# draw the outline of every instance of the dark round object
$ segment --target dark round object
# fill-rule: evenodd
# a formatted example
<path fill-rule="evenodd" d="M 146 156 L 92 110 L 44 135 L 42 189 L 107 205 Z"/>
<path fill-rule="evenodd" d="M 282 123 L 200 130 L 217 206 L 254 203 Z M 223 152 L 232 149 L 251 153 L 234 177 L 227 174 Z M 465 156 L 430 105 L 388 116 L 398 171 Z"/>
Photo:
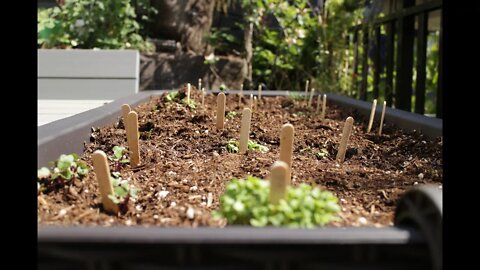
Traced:
<path fill-rule="evenodd" d="M 432 260 L 433 269 L 438 270 L 442 269 L 442 230 L 443 232 L 442 219 L 443 215 L 442 208 L 442 190 L 434 185 L 424 185 L 413 189 L 405 193 L 399 200 L 396 208 L 394 220 L 395 226 L 404 227 L 412 227 L 418 229 L 424 236 L 428 243 Z"/>

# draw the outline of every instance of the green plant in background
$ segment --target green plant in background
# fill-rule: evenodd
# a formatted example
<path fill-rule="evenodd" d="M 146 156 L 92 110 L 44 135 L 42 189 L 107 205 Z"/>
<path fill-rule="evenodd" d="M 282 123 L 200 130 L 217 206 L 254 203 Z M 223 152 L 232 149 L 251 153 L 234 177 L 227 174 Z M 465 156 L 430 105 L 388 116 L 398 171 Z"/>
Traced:
<path fill-rule="evenodd" d="M 89 170 L 86 162 L 82 161 L 77 154 L 73 153 L 74 154 L 66 155 L 62 154 L 59 159 L 49 163 L 52 165 L 51 169 L 44 167 L 40 168 L 37 172 L 37 180 L 39 185 L 39 189 L 42 190 L 44 189 L 48 191 L 62 186 L 67 182 L 71 181 L 72 179 L 76 178 L 80 179 L 87 175 Z"/>
<path fill-rule="evenodd" d="M 279 226 L 312 228 L 316 226 L 322 226 L 339 219 L 336 214 L 340 211 L 340 207 L 337 202 L 339 200 L 330 192 L 326 191 L 322 191 L 317 187 L 313 187 L 306 184 L 301 184 L 297 187 L 288 187 L 286 199 L 283 199 L 276 205 L 269 203 L 269 182 L 252 176 L 247 176 L 245 180 L 233 179 L 227 184 L 224 194 L 220 198 L 220 209 L 212 214 L 216 218 L 226 218 L 229 224 L 248 224 L 254 226 L 261 227 L 270 225 Z"/>
<path fill-rule="evenodd" d="M 136 49 L 149 52 L 154 51 L 154 45 L 146 40 L 139 34 L 142 27 L 138 22 L 135 8 L 131 4 L 129 0 L 106 0 L 102 1 L 88 0 L 65 0 L 63 5 L 47 9 L 38 10 L 38 35 L 37 42 L 39 47 L 46 48 L 72 48 L 91 49 L 95 48 L 106 49 Z M 148 16 L 157 11 L 154 8 L 149 6 L 149 2 L 145 0 L 141 0 L 140 6 L 145 14 L 139 18 L 143 21 L 148 20 Z"/>
<path fill-rule="evenodd" d="M 115 146 L 112 148 L 113 154 L 114 155 L 108 156 L 108 158 L 109 160 L 118 162 L 123 163 L 128 163 L 131 161 L 125 157 L 128 152 L 125 147 L 119 146 Z"/>
<path fill-rule="evenodd" d="M 239 43 L 236 39 L 234 35 L 228 33 L 229 29 L 227 28 L 222 28 L 218 29 L 214 27 L 212 27 L 209 33 L 203 37 L 204 42 L 208 44 L 214 48 L 214 50 L 225 51 L 230 47 Z"/>
<path fill-rule="evenodd" d="M 321 150 L 314 155 L 318 158 L 316 159 L 326 159 L 329 155 L 328 150 L 325 148 L 321 148 L 323 149 L 319 149 Z"/>
<path fill-rule="evenodd" d="M 226 118 L 231 119 L 233 119 L 239 114 L 235 111 L 230 111 L 226 114 Z"/>
<path fill-rule="evenodd" d="M 250 150 L 263 152 L 264 153 L 269 151 L 268 147 L 262 145 L 252 140 L 248 140 L 247 149 Z M 225 147 L 228 152 L 233 153 L 238 153 L 239 149 L 239 141 L 232 139 L 231 138 Z"/>
<path fill-rule="evenodd" d="M 290 92 L 288 96 L 291 100 L 296 101 L 302 101 L 304 100 L 304 96 L 303 96 L 302 92 Z"/>
<path fill-rule="evenodd" d="M 123 179 L 120 177 L 118 172 L 115 177 L 111 177 L 111 180 L 113 188 L 114 194 L 111 194 L 107 196 L 116 204 L 121 204 L 126 205 L 129 199 L 136 199 L 139 189 L 136 188 L 130 185 L 126 179 Z"/>

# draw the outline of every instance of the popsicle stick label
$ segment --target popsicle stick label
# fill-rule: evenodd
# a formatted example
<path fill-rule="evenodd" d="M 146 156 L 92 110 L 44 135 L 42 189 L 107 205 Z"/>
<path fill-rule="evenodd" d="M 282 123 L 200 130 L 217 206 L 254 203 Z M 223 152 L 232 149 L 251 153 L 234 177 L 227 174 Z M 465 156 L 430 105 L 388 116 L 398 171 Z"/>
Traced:
<path fill-rule="evenodd" d="M 222 92 L 217 95 L 217 112 L 216 125 L 217 129 L 223 129 L 224 127 L 225 113 L 226 97 L 224 93 Z"/>
<path fill-rule="evenodd" d="M 130 152 L 130 163 L 132 167 L 137 167 L 140 163 L 139 144 L 138 119 L 138 115 L 135 111 L 131 111 L 127 116 L 127 140 Z"/>
<path fill-rule="evenodd" d="M 131 111 L 131 107 L 127 104 L 123 104 L 121 108 L 122 108 L 123 124 L 124 122 L 125 131 L 127 128 L 127 116 L 130 111 Z"/>
<path fill-rule="evenodd" d="M 205 89 L 203 88 L 201 88 L 202 94 L 202 104 L 201 102 L 203 108 L 204 105 L 205 91 Z"/>
<path fill-rule="evenodd" d="M 337 161 L 342 163 L 344 161 L 348 140 L 352 130 L 354 120 L 352 117 L 348 117 L 344 125 L 342 136 L 338 150 L 336 158 Z"/>
<path fill-rule="evenodd" d="M 316 113 L 317 115 L 320 111 L 321 97 L 320 93 L 317 97 L 316 109 Z"/>
<path fill-rule="evenodd" d="M 105 211 L 117 214 L 119 210 L 118 206 L 107 196 L 114 194 L 112 183 L 110 179 L 110 172 L 106 155 L 102 150 L 98 150 L 93 153 L 92 159 L 93 161 L 93 165 L 97 181 L 98 181 L 102 204 Z"/>
<path fill-rule="evenodd" d="M 383 104 L 382 112 L 381 116 L 380 125 L 378 133 L 378 135 L 381 135 L 382 133 L 384 119 L 386 107 L 386 101 L 384 101 Z"/>
<path fill-rule="evenodd" d="M 258 87 L 258 99 L 261 100 L 262 94 L 262 87 L 260 84 Z"/>
<path fill-rule="evenodd" d="M 191 102 L 190 101 L 191 84 L 189 82 L 187 85 L 187 103 Z"/>
<path fill-rule="evenodd" d="M 200 77 L 198 80 L 198 89 L 197 87 L 198 90 L 202 89 L 202 80 Z"/>
<path fill-rule="evenodd" d="M 240 91 L 239 96 L 238 106 L 241 106 L 241 102 L 243 97 L 243 82 L 240 87 Z"/>
<path fill-rule="evenodd" d="M 287 191 L 287 187 L 290 182 L 289 178 L 290 174 L 288 165 L 282 161 L 276 161 L 272 166 L 270 176 L 270 190 L 269 199 L 272 204 L 278 204 L 281 199 L 286 199 Z"/>
<path fill-rule="evenodd" d="M 311 107 L 312 105 L 313 93 L 314 95 L 315 90 L 313 87 L 310 92 L 310 98 L 309 96 L 308 106 Z"/>
<path fill-rule="evenodd" d="M 253 103 L 254 99 L 253 98 L 253 94 L 250 94 L 250 108 L 253 109 Z"/>
<path fill-rule="evenodd" d="M 256 110 L 257 108 L 257 97 L 255 96 L 252 98 L 254 99 L 253 102 L 253 110 Z"/>
<path fill-rule="evenodd" d="M 241 127 L 240 133 L 239 148 L 239 153 L 242 154 L 246 152 L 248 147 L 248 142 L 250 130 L 251 120 L 251 114 L 252 112 L 250 108 L 244 108 L 242 112 Z"/>
<path fill-rule="evenodd" d="M 325 94 L 323 94 L 322 108 L 321 119 L 324 119 L 325 117 L 326 109 L 326 105 L 327 95 Z"/>
<path fill-rule="evenodd" d="M 304 97 L 304 101 L 307 102 L 308 94 L 309 84 L 309 80 L 306 80 L 305 89 Z"/>
<path fill-rule="evenodd" d="M 280 137 L 280 155 L 279 160 L 284 162 L 288 165 L 290 173 L 292 170 L 292 162 L 294 135 L 294 126 L 291 124 L 284 124 L 282 127 Z M 290 180 L 290 175 L 289 178 Z"/>
<path fill-rule="evenodd" d="M 377 105 L 377 101 L 378 100 L 374 99 L 372 105 L 370 117 L 368 125 L 367 132 L 368 133 L 370 132 L 372 127 L 375 113 L 376 105 Z"/>

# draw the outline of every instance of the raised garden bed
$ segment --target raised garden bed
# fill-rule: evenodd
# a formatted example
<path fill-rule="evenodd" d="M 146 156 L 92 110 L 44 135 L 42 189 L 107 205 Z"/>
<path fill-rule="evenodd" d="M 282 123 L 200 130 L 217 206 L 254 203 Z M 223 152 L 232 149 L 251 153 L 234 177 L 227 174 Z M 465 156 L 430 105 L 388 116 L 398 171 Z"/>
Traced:
<path fill-rule="evenodd" d="M 345 239 L 346 234 L 338 233 L 337 241 L 330 242 L 323 236 L 295 229 L 283 237 L 285 229 L 281 229 L 261 243 L 264 247 L 277 243 L 287 243 L 298 234 L 299 239 L 311 239 L 312 242 L 300 240 L 297 244 L 306 246 L 320 244 L 324 247 L 337 243 L 349 244 L 353 251 L 355 245 L 379 245 L 389 238 L 397 244 L 418 244 L 433 243 L 432 238 L 392 228 L 397 200 L 408 190 L 417 185 L 426 184 L 441 185 L 442 177 L 441 138 L 434 138 L 439 133 L 438 125 L 419 125 L 428 135 L 403 131 L 391 125 L 390 119 L 401 119 L 411 127 L 416 124 L 388 111 L 383 135 L 366 134 L 367 117 L 361 115 L 361 105 L 350 109 L 329 103 L 325 121 L 288 96 L 264 97 L 252 117 L 251 138 L 269 149 L 266 153 L 249 151 L 244 155 L 229 153 L 226 146 L 230 139 L 238 139 L 240 116 L 229 112 L 240 112 L 237 95 L 227 95 L 227 120 L 224 131 L 215 129 L 215 95 L 205 96 L 205 108 L 192 109 L 174 102 L 166 104 L 157 92 L 146 92 L 124 100 L 119 100 L 106 106 L 39 128 L 39 166 L 58 157 L 60 153 L 83 152 L 83 141 L 86 141 L 84 159 L 91 165 L 91 153 L 99 149 L 111 155 L 114 145 L 127 146 L 122 122 L 110 124 L 120 113 L 120 105 L 128 100 L 132 103 L 148 102 L 133 109 L 139 113 L 141 166 L 133 170 L 127 165 L 119 169 L 123 178 L 130 178 L 133 184 L 141 189 L 137 202 L 130 201 L 127 213 L 116 217 L 106 213 L 101 208 L 94 172 L 90 172 L 86 178 L 59 190 L 39 197 L 39 241 L 46 251 L 54 242 L 75 245 L 81 237 L 77 234 L 83 230 L 93 234 L 83 244 L 102 243 L 120 241 L 143 243 L 151 236 L 153 242 L 159 245 L 168 245 L 189 235 L 194 241 L 185 240 L 187 244 L 213 243 L 229 245 L 254 243 L 263 232 L 244 232 L 245 242 L 236 234 L 227 235 L 228 229 L 219 229 L 218 240 L 209 242 L 206 229 L 184 232 L 176 228 L 177 238 L 164 239 L 170 229 L 139 228 L 134 225 L 189 227 L 203 226 L 224 227 L 226 221 L 211 219 L 211 210 L 218 208 L 218 202 L 226 183 L 234 177 L 241 178 L 248 174 L 266 178 L 274 161 L 278 159 L 280 126 L 288 122 L 295 126 L 295 134 L 292 184 L 306 183 L 317 185 L 336 194 L 342 209 L 339 221 L 332 223 L 329 227 L 342 227 L 361 226 L 386 228 L 371 230 L 372 235 L 377 234 L 377 240 L 368 237 L 369 232 L 360 230 Z M 346 116 L 354 116 L 355 122 L 345 162 L 340 165 L 334 160 Z M 126 229 L 125 234 L 139 232 L 146 238 L 131 238 L 97 228 L 51 228 L 45 225 L 65 225 L 135 226 Z M 192 97 L 200 103 L 200 93 L 193 90 Z M 264 96 L 282 94 L 264 92 Z M 239 230 L 255 231 L 259 229 L 243 228 Z M 93 134 L 89 134 L 90 127 L 95 127 Z M 56 145 L 56 153 L 52 150 L 51 145 Z M 193 210 L 193 217 L 186 212 Z M 387 234 L 378 234 L 382 229 Z"/>

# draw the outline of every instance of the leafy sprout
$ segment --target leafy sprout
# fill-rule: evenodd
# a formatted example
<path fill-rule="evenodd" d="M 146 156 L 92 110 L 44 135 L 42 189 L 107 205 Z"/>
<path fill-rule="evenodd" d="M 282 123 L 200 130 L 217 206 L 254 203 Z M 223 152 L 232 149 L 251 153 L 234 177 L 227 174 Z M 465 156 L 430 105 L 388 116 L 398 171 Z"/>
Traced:
<path fill-rule="evenodd" d="M 166 95 L 164 97 L 164 101 L 168 103 L 169 102 L 175 102 L 180 103 L 192 109 L 195 109 L 197 105 L 195 101 L 194 100 L 190 98 L 187 102 L 186 95 L 184 92 L 175 91 L 171 91 Z"/>
<path fill-rule="evenodd" d="M 226 118 L 231 119 L 235 118 L 238 114 L 238 113 L 234 111 L 230 111 L 226 114 Z"/>
<path fill-rule="evenodd" d="M 328 150 L 326 148 L 322 148 L 320 151 L 315 154 L 315 156 L 319 159 L 326 159 L 329 155 Z"/>
<path fill-rule="evenodd" d="M 292 100 L 297 101 L 302 101 L 304 100 L 304 96 L 299 92 L 291 92 L 288 97 Z"/>
<path fill-rule="evenodd" d="M 115 173 L 116 177 L 111 177 L 111 180 L 113 188 L 114 194 L 111 194 L 107 196 L 116 204 L 126 205 L 129 199 L 136 199 L 139 189 L 136 188 L 130 185 L 126 179 L 122 179 L 119 175 L 120 174 L 116 174 Z"/>
<path fill-rule="evenodd" d="M 74 154 L 66 155 L 62 154 L 59 159 L 49 163 L 53 166 L 50 168 L 44 167 L 40 168 L 37 172 L 37 180 L 39 184 L 39 189 L 43 191 L 44 189 L 51 190 L 63 186 L 65 183 L 70 181 L 74 178 L 80 179 L 85 176 L 86 176 L 89 170 L 88 166 L 85 162 L 81 160 L 77 154 L 73 153 Z"/>
<path fill-rule="evenodd" d="M 126 157 L 127 152 L 128 152 L 125 147 L 119 146 L 115 146 L 112 148 L 113 154 L 114 155 L 108 156 L 108 158 L 109 160 L 118 162 L 123 163 L 129 163 L 130 161 Z"/>
<path fill-rule="evenodd" d="M 250 150 L 258 151 L 263 152 L 263 153 L 268 152 L 269 149 L 267 147 L 260 144 L 252 140 L 248 140 L 247 149 Z M 239 151 L 239 141 L 232 139 L 230 140 L 229 140 L 226 146 L 227 151 L 231 153 L 238 153 Z"/>
<path fill-rule="evenodd" d="M 336 214 L 341 210 L 338 204 L 338 199 L 330 192 L 326 191 L 322 191 L 317 187 L 313 187 L 306 184 L 301 184 L 297 187 L 288 187 L 286 199 L 281 199 L 277 205 L 269 203 L 270 182 L 251 176 L 247 176 L 245 180 L 241 179 L 233 179 L 227 184 L 225 192 L 220 198 L 220 209 L 212 214 L 216 218 L 226 218 L 230 224 L 249 224 L 253 226 L 260 227 L 271 225 L 278 226 L 298 227 L 311 228 L 317 226 L 322 226 L 339 219 Z"/>

